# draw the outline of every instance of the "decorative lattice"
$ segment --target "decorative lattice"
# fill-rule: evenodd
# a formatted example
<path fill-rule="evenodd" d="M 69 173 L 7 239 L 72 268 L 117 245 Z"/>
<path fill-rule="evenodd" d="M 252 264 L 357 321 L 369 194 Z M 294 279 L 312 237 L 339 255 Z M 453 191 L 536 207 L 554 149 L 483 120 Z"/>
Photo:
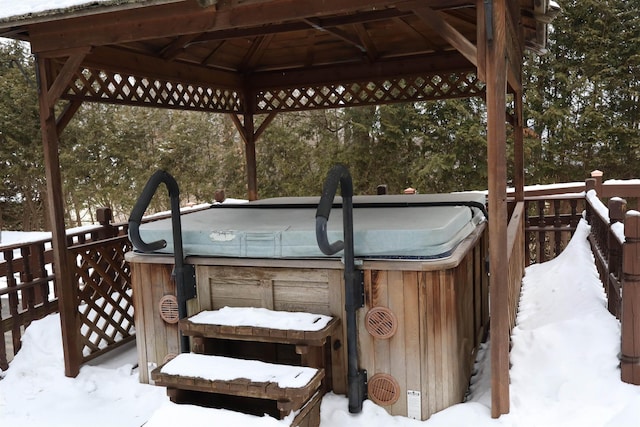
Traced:
<path fill-rule="evenodd" d="M 78 309 L 81 326 L 80 330 L 83 348 L 82 353 L 85 360 L 101 353 L 106 349 L 134 337 L 134 323 L 131 281 L 129 267 L 123 255 L 132 248 L 126 235 L 114 238 L 76 246 L 70 248 L 70 253 L 75 261 L 75 280 L 78 291 Z"/>
<path fill-rule="evenodd" d="M 239 92 L 228 89 L 182 82 L 147 78 L 133 75 L 125 75 L 96 69 L 82 68 L 75 76 L 62 98 L 67 100 L 80 99 L 88 101 L 97 101 L 118 104 L 161 107 L 165 108 L 236 113 L 242 109 Z"/>
<path fill-rule="evenodd" d="M 258 91 L 255 95 L 256 113 L 347 107 L 353 106 L 477 96 L 484 95 L 485 86 L 474 73 L 451 73 L 449 74 L 435 74 L 389 79 L 347 82 L 343 84 L 319 85 L 301 88 L 295 87 Z M 243 103 L 240 89 L 236 90 L 167 80 L 153 79 L 132 75 L 126 75 L 89 68 L 84 68 L 78 72 L 61 98 L 69 100 L 79 99 L 87 101 L 98 101 L 119 104 L 228 113 L 244 113 L 246 107 Z"/>
<path fill-rule="evenodd" d="M 304 88 L 295 87 L 282 89 L 261 91 L 256 94 L 256 103 L 258 112 L 287 111 L 309 109 L 330 108 L 398 102 L 418 101 L 483 95 L 485 88 L 484 84 L 472 73 L 462 73 L 460 74 L 432 75 L 373 81 L 363 81 L 347 83 L 340 85 L 322 85 Z"/>

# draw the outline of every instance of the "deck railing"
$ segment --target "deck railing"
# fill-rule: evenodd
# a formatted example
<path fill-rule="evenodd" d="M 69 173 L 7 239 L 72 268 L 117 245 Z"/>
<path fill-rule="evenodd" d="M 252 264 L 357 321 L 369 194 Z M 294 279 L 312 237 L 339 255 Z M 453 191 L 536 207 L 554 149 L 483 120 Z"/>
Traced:
<path fill-rule="evenodd" d="M 67 231 L 67 250 L 73 263 L 74 281 L 73 286 L 78 328 L 80 359 L 83 363 L 135 339 L 131 280 L 129 266 L 123 255 L 132 248 L 127 235 L 128 223 L 111 224 L 111 211 L 107 208 L 99 208 L 97 214 L 99 225 Z M 0 285 L 6 281 L 6 286 L 0 286 L 0 299 L 2 306 L 0 313 L 0 370 L 7 370 L 9 362 L 21 348 L 21 338 L 25 328 L 33 321 L 59 311 L 53 261 L 51 238 L 5 246 L 0 251 L 5 259 L 0 261 Z M 170 214 L 161 214 L 146 218 L 144 222 L 168 218 Z M 189 210 L 198 210 L 206 207 L 196 207 Z"/>
<path fill-rule="evenodd" d="M 554 258 L 562 252 L 575 232 L 585 206 L 584 193 L 572 193 L 568 194 L 561 194 L 525 197 L 524 206 L 524 219 L 525 227 L 524 248 L 526 265 L 544 262 Z"/>
<path fill-rule="evenodd" d="M 591 227 L 589 239 L 597 268 L 606 293 L 609 311 L 621 321 L 621 350 L 620 354 L 621 370 L 621 377 L 624 382 L 640 385 L 640 314 L 638 310 L 640 306 L 640 213 L 636 211 L 627 211 L 627 201 L 617 197 L 610 198 L 606 204 L 598 198 L 595 182 L 587 182 L 587 197 L 586 217 Z"/>
<path fill-rule="evenodd" d="M 123 255 L 130 247 L 126 233 L 126 224 L 110 225 L 110 210 L 98 209 L 98 215 L 101 225 L 80 229 L 72 230 L 67 233 L 67 247 L 74 262 L 74 272 L 81 337 L 83 341 L 81 346 L 84 362 L 106 350 L 133 337 L 133 314 L 128 267 L 124 263 Z M 6 283 L 5 287 L 0 286 L 0 299 L 2 306 L 0 313 L 0 331 L 2 335 L 0 342 L 0 369 L 7 370 L 9 362 L 21 347 L 21 338 L 25 328 L 33 321 L 58 311 L 58 302 L 54 271 L 51 238 L 5 246 L 1 250 L 4 259 L 0 263 L 0 279 Z"/>
<path fill-rule="evenodd" d="M 609 299 L 612 312 L 624 319 L 624 304 L 633 302 L 628 290 L 624 301 L 620 298 L 626 282 L 628 289 L 634 283 L 639 288 L 636 307 L 640 304 L 640 272 L 632 269 L 639 269 L 640 239 L 634 236 L 632 228 L 626 228 L 624 233 L 630 233 L 624 244 L 619 230 L 615 236 L 610 232 L 611 217 L 620 222 L 617 208 L 608 209 L 608 218 L 600 214 L 603 208 L 593 209 L 595 201 L 585 195 L 585 184 L 527 192 L 523 202 L 510 204 L 510 222 L 508 227 L 510 328 L 514 325 L 524 266 L 554 258 L 563 250 L 573 234 L 584 211 L 592 226 L 591 242 Z M 90 229 L 70 232 L 67 244 L 71 259 L 75 260 L 75 276 L 74 285 L 81 342 L 77 345 L 82 353 L 83 362 L 106 352 L 134 338 L 132 300 L 129 268 L 123 256 L 131 247 L 127 237 L 127 224 L 111 224 L 109 210 L 100 210 L 98 214 L 101 224 Z M 2 247 L 4 261 L 0 261 L 0 280 L 6 280 L 6 287 L 0 289 L 4 309 L 0 314 L 0 330 L 5 339 L 0 340 L 0 369 L 7 369 L 9 361 L 20 348 L 20 340 L 25 327 L 33 321 L 59 310 L 52 264 L 53 258 L 50 239 L 38 241 Z M 591 185 L 610 197 L 614 188 L 637 203 L 640 193 L 640 185 L 615 184 L 609 187 L 596 179 Z M 622 353 L 631 367 L 640 366 L 640 336 L 637 347 Z M 640 323 L 634 327 L 640 332 Z M 613 198 L 613 207 L 618 202 Z"/>

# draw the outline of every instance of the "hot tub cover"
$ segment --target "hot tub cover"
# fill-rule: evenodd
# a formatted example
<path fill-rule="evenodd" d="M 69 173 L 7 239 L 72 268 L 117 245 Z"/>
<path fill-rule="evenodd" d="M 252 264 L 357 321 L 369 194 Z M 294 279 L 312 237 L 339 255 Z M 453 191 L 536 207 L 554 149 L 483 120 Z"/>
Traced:
<path fill-rule="evenodd" d="M 257 258 L 327 258 L 318 247 L 315 234 L 315 215 L 319 197 L 299 197 L 265 199 L 238 205 L 216 204 L 209 209 L 181 215 L 184 256 L 242 257 Z M 484 218 L 482 210 L 467 206 L 424 206 L 425 204 L 463 202 L 485 203 L 485 195 L 480 193 L 453 193 L 455 194 L 359 196 L 353 197 L 354 248 L 355 256 L 362 258 L 391 258 L 426 259 L 447 257 L 463 239 L 469 235 Z M 168 245 L 159 253 L 173 253 L 171 219 L 165 219 L 142 224 L 140 228 L 140 236 L 146 243 L 164 239 Z M 341 198 L 336 196 L 327 226 L 329 242 L 343 240 Z M 340 250 L 334 257 L 343 256 Z"/>

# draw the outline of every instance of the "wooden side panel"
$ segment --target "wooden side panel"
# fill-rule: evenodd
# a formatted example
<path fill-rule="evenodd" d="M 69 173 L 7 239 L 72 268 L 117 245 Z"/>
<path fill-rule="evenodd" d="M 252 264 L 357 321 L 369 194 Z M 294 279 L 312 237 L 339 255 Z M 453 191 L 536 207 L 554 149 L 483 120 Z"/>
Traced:
<path fill-rule="evenodd" d="M 347 394 L 347 348 L 345 339 L 346 335 L 345 306 L 344 285 L 343 270 L 327 270 L 328 282 L 329 311 L 331 315 L 336 316 L 343 320 L 338 333 L 331 337 L 332 376 L 334 392 L 338 394 Z"/>
<path fill-rule="evenodd" d="M 165 295 L 175 295 L 175 285 L 171 278 L 172 266 L 159 264 L 133 264 L 132 269 L 132 280 L 135 316 L 140 382 L 149 383 L 149 372 L 151 367 L 161 364 L 166 356 L 171 353 L 175 354 L 179 353 L 179 340 L 177 324 L 168 324 L 161 319 L 159 312 L 159 301 Z"/>
<path fill-rule="evenodd" d="M 397 329 L 395 335 L 387 340 L 389 343 L 389 360 L 390 366 L 388 371 L 398 382 L 400 387 L 401 393 L 398 401 L 390 407 L 391 413 L 398 414 L 407 414 L 407 406 L 406 391 L 409 389 L 407 384 L 409 377 L 415 375 L 415 372 L 408 371 L 407 360 L 411 358 L 407 348 L 407 339 L 412 340 L 415 334 L 413 332 L 407 335 L 405 325 L 406 322 L 405 299 L 404 293 L 405 289 L 404 283 L 405 279 L 411 282 L 411 277 L 416 277 L 414 272 L 391 271 L 388 274 L 388 307 L 397 317 Z"/>
<path fill-rule="evenodd" d="M 466 255 L 456 268 L 437 271 L 365 270 L 365 307 L 359 315 L 359 329 L 360 361 L 362 368 L 367 370 L 369 379 L 377 373 L 390 374 L 400 386 L 399 400 L 385 408 L 393 415 L 418 415 L 423 419 L 440 410 L 462 401 L 467 390 L 474 361 L 475 350 L 478 338 L 486 323 L 484 319 L 486 306 L 483 300 L 486 296 L 484 285 L 484 242 L 480 241 L 478 245 Z M 395 335 L 387 339 L 370 336 L 365 327 L 366 314 L 373 307 L 388 307 L 397 316 L 397 329 Z M 420 407 L 408 406 L 407 391 L 420 393 Z"/>
<path fill-rule="evenodd" d="M 217 309 L 227 306 L 237 306 L 262 307 L 275 310 L 312 312 L 322 314 L 331 315 L 329 289 L 329 270 L 285 268 L 208 266 L 198 266 L 198 299 L 204 300 L 199 303 L 202 308 Z"/>

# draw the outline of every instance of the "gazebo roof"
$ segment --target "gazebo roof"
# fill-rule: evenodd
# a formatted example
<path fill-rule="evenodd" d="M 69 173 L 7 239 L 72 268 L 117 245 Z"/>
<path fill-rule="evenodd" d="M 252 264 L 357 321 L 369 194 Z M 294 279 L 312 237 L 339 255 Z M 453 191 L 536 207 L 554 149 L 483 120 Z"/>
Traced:
<path fill-rule="evenodd" d="M 85 72 L 61 98 L 213 111 L 240 113 L 257 113 L 479 95 L 483 94 L 482 69 L 476 74 L 480 32 L 485 28 L 477 24 L 483 2 L 472 0 L 276 0 L 107 0 L 103 1 L 57 0 L 42 8 L 42 2 L 24 0 L 19 6 L 0 11 L 0 36 L 30 41 L 34 54 L 55 58 L 83 51 L 86 55 L 82 62 Z M 521 23 L 518 28 L 508 28 L 510 57 L 521 58 L 525 48 L 543 51 L 546 40 L 546 23 L 558 6 L 549 0 L 511 2 L 514 21 Z M 512 86 L 518 77 L 509 79 Z"/>

